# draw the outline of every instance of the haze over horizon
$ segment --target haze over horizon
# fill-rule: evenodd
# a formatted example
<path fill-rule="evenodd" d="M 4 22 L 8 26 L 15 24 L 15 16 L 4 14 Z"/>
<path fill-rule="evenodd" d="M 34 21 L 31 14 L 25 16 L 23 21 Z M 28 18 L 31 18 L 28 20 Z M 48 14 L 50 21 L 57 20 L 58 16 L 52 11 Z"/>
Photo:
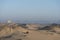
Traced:
<path fill-rule="evenodd" d="M 60 18 L 60 0 L 0 0 L 0 21 L 2 21 L 2 22 L 7 20 L 10 19 L 14 21 L 20 22 L 23 23 L 27 22 L 30 23 L 51 23 L 55 22 L 59 23 L 60 19 L 59 16 Z"/>

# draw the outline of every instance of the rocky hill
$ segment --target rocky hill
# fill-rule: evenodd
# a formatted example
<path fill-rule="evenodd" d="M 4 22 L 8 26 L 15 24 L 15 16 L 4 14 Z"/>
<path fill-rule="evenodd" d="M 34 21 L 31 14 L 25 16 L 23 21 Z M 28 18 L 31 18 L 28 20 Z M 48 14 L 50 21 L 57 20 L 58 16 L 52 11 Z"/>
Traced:
<path fill-rule="evenodd" d="M 56 25 L 52 25 L 43 27 L 42 25 L 38 24 L 1 24 L 0 27 L 0 40 L 60 40 L 60 26 Z M 38 29 L 39 27 L 40 29 Z M 42 27 L 43 28 L 41 28 L 41 27 Z M 33 30 L 32 31 L 32 29 L 33 29 Z"/>

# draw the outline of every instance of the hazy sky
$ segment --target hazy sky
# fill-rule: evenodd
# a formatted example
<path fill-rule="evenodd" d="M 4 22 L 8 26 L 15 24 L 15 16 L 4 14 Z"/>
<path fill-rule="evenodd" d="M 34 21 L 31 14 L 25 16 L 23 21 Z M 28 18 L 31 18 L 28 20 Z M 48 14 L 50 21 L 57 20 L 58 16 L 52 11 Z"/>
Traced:
<path fill-rule="evenodd" d="M 4 18 L 4 20 L 8 19 L 15 20 L 21 20 L 26 21 L 30 20 L 32 22 L 33 21 L 37 21 L 35 22 L 39 21 L 38 22 L 42 20 L 45 21 L 52 21 L 50 22 L 55 21 L 56 21 L 60 20 L 60 0 L 0 0 L 0 19 L 3 20 Z"/>

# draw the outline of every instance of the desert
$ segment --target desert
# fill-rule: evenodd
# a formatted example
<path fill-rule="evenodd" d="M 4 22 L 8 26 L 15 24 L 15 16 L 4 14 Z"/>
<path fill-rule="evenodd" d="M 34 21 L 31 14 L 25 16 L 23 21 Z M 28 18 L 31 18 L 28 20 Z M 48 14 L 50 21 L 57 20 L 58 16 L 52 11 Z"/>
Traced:
<path fill-rule="evenodd" d="M 46 26 L 39 24 L 20 24 L 16 23 L 6 24 L 1 23 L 0 28 L 0 40 L 60 40 L 60 25 L 57 24 L 53 24 L 49 26 L 44 25 Z M 43 26 L 45 27 L 42 27 Z"/>

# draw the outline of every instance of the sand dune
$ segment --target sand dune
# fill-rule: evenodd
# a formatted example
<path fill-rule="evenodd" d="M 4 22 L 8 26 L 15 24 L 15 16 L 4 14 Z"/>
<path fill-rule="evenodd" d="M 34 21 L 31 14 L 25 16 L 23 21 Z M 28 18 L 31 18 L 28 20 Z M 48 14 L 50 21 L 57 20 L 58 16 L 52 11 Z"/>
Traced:
<path fill-rule="evenodd" d="M 60 31 L 60 28 L 56 27 L 55 27 L 52 29 L 56 31 L 57 32 L 53 32 L 46 30 L 31 30 L 24 28 L 20 26 L 13 26 L 16 28 L 11 28 L 6 25 L 3 29 L 2 27 L 2 30 L 0 32 L 0 40 L 60 40 L 60 33 L 59 35 Z M 35 26 L 34 24 L 33 26 Z M 28 33 L 27 34 L 27 32 L 28 32 Z"/>

